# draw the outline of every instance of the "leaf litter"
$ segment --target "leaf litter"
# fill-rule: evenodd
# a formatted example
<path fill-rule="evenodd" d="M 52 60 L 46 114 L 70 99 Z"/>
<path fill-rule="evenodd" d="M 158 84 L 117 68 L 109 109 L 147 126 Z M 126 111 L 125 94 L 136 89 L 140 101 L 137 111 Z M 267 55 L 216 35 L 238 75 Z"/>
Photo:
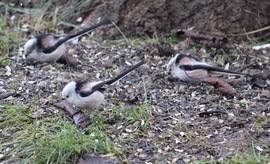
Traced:
<path fill-rule="evenodd" d="M 117 144 L 125 148 L 123 154 L 116 156 L 114 160 L 119 162 L 125 159 L 132 163 L 154 163 L 158 162 L 181 163 L 196 162 L 205 159 L 220 161 L 227 160 L 237 153 L 249 153 L 251 143 L 255 143 L 257 152 L 261 155 L 269 157 L 270 151 L 269 147 L 270 143 L 269 136 L 270 132 L 269 125 L 269 97 L 269 76 L 264 76 L 259 83 L 257 79 L 249 80 L 238 80 L 231 84 L 239 94 L 229 97 L 225 97 L 212 86 L 201 83 L 194 85 L 183 83 L 178 80 L 171 80 L 165 72 L 166 64 L 174 54 L 159 56 L 157 45 L 152 46 L 147 43 L 142 43 L 137 46 L 110 46 L 83 40 L 78 46 L 70 45 L 70 51 L 77 59 L 77 66 L 71 67 L 57 63 L 51 63 L 47 65 L 37 64 L 33 66 L 24 65 L 24 60 L 20 58 L 17 64 L 14 59 L 10 66 L 11 72 L 10 76 L 5 75 L 6 69 L 2 68 L 0 88 L 2 97 L 1 104 L 32 106 L 34 104 L 38 106 L 37 115 L 41 113 L 54 113 L 61 112 L 60 108 L 52 106 L 53 104 L 60 101 L 60 92 L 67 83 L 73 80 L 81 80 L 94 81 L 105 80 L 126 69 L 131 64 L 135 64 L 143 58 L 149 60 L 146 64 L 131 73 L 108 89 L 105 93 L 106 97 L 106 104 L 98 110 L 90 112 L 94 114 L 101 113 L 108 122 L 109 126 L 105 130 Z M 236 70 L 250 63 L 256 63 L 242 70 L 249 72 L 269 71 L 270 64 L 264 60 L 269 57 L 269 53 L 251 50 L 250 46 L 232 49 L 226 53 L 217 49 L 209 49 L 205 51 L 198 49 L 192 50 L 195 56 L 215 64 L 220 57 L 227 63 L 230 63 L 232 69 Z M 114 109 L 121 111 L 133 110 L 134 117 L 109 113 Z M 137 107 L 146 103 L 150 106 L 140 111 Z M 212 55 L 206 58 L 200 52 L 206 52 Z M 175 51 L 179 52 L 178 45 L 175 45 Z M 2 151 L 9 147 L 2 147 Z M 90 117 L 90 127 L 92 122 Z M 0 135 L 4 135 L 2 130 Z M 5 117 L 0 119 L 4 121 Z"/>

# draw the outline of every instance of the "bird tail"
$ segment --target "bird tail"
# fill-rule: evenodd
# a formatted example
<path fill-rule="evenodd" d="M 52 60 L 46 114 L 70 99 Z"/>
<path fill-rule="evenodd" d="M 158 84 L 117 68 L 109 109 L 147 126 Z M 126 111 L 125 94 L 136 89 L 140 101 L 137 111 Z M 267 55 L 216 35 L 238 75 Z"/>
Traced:
<path fill-rule="evenodd" d="M 68 35 L 67 39 L 68 38 L 67 40 L 80 36 L 86 33 L 90 32 L 99 27 L 105 25 L 112 23 L 109 19 L 105 19 L 100 22 L 94 25 L 84 29 L 83 30 L 78 32 L 79 33 Z"/>
<path fill-rule="evenodd" d="M 98 90 L 99 91 L 103 91 L 105 90 L 104 86 L 109 85 L 111 85 L 121 79 L 127 75 L 132 71 L 144 64 L 147 62 L 144 60 L 142 60 L 142 61 L 132 66 L 132 67 L 125 71 L 121 73 L 115 77 L 111 79 L 100 83 L 92 87 L 91 91 L 85 92 L 83 93 L 87 96 L 91 95 L 93 93 Z"/>
<path fill-rule="evenodd" d="M 217 67 L 212 66 L 210 65 L 199 64 L 195 65 L 181 65 L 180 68 L 186 71 L 196 70 L 197 69 L 203 69 L 209 71 L 212 75 L 216 75 L 216 76 L 220 75 L 224 75 L 239 76 L 251 76 L 251 75 L 243 73 L 236 72 L 227 70 Z"/>
<path fill-rule="evenodd" d="M 110 80 L 105 81 L 105 84 L 110 85 L 111 85 L 124 77 L 137 68 L 146 63 L 145 59 L 144 61 L 143 59 L 142 61 L 132 66 L 132 67 L 121 73 L 112 79 Z"/>
<path fill-rule="evenodd" d="M 52 46 L 47 47 L 42 51 L 45 53 L 50 53 L 57 49 L 60 46 L 65 42 L 69 40 L 80 36 L 86 33 L 92 32 L 95 29 L 103 25 L 109 24 L 112 23 L 109 19 L 104 19 L 103 21 L 99 22 L 99 23 L 84 29 L 83 30 L 78 32 L 79 33 L 67 35 L 58 41 Z"/>
<path fill-rule="evenodd" d="M 223 70 L 221 71 L 210 71 L 211 75 L 218 75 L 216 76 L 221 75 L 237 76 L 251 76 L 251 75 L 243 73 L 236 72 L 232 71 Z"/>

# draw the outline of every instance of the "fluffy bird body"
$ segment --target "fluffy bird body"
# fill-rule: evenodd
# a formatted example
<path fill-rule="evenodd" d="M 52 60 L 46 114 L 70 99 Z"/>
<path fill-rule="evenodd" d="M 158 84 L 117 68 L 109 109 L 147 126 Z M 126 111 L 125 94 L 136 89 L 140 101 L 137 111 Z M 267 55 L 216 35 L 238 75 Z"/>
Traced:
<path fill-rule="evenodd" d="M 75 81 L 71 82 L 65 86 L 61 94 L 62 98 L 67 98 L 67 101 L 76 106 L 85 109 L 93 109 L 97 108 L 101 105 L 104 100 L 104 95 L 100 91 L 96 91 L 91 94 L 92 95 L 87 96 L 83 96 L 79 93 L 82 92 L 86 92 L 90 90 L 96 85 L 103 82 L 103 81 L 89 83 L 87 82 L 73 82 Z"/>
<path fill-rule="evenodd" d="M 203 62 L 196 58 L 189 55 L 178 54 L 173 58 L 171 59 L 167 65 L 167 73 L 173 77 L 185 82 L 197 82 L 205 78 L 209 77 L 225 75 L 242 76 L 249 76 L 249 75 L 241 73 L 231 71 L 227 70 L 217 67 L 211 65 L 205 62 Z"/>
<path fill-rule="evenodd" d="M 101 26 L 104 25 L 111 23 L 112 22 L 107 19 L 106 19 L 95 25 L 89 27 L 82 30 L 77 33 L 68 35 L 62 35 L 46 34 L 42 34 L 38 35 L 31 39 L 26 42 L 24 46 L 24 55 L 25 55 L 28 62 L 34 62 L 34 61 L 43 63 L 44 62 L 55 62 L 61 59 L 62 60 L 69 60 L 66 56 L 67 52 L 67 48 L 65 42 L 71 39 L 73 39 L 82 35 L 86 33 L 88 33 Z M 69 64 L 69 61 L 58 61 L 60 62 Z"/>
<path fill-rule="evenodd" d="M 60 40 L 58 39 L 64 38 L 63 36 L 59 36 L 47 34 L 42 34 L 37 36 L 36 36 L 28 41 L 26 43 L 24 46 L 24 53 L 26 56 L 28 61 L 37 61 L 42 63 L 45 62 L 55 62 L 63 56 L 67 51 L 67 49 L 65 43 L 61 45 L 55 50 L 50 53 L 44 53 L 43 50 L 44 48 L 53 46 Z"/>
<path fill-rule="evenodd" d="M 145 63 L 145 61 L 141 61 L 122 73 L 115 77 L 110 80 L 105 81 L 93 82 L 87 83 L 89 82 L 77 82 L 73 81 L 67 84 L 64 88 L 61 93 L 61 98 L 65 99 L 71 103 L 72 104 L 80 108 L 89 109 L 93 109 L 97 108 L 102 104 L 104 100 L 104 96 L 102 92 L 106 89 L 104 88 L 106 85 L 110 85 L 114 83 L 122 78 L 135 69 L 139 67 Z"/>

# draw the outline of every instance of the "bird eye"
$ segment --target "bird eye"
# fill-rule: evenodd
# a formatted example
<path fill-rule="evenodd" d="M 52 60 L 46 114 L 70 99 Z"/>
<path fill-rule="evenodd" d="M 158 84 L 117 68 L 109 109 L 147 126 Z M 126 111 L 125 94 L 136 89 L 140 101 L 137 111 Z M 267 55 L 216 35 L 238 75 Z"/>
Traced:
<path fill-rule="evenodd" d="M 60 95 L 63 100 L 69 97 L 69 95 L 66 95 L 62 93 Z"/>
<path fill-rule="evenodd" d="M 27 56 L 32 52 L 30 51 L 24 51 L 23 49 L 22 53 L 23 55 Z"/>

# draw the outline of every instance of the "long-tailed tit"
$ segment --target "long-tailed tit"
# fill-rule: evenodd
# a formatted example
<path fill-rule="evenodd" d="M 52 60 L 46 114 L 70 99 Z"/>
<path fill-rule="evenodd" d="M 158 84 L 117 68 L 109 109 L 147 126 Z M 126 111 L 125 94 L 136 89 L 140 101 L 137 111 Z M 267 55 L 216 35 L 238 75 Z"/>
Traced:
<path fill-rule="evenodd" d="M 185 82 L 197 82 L 204 79 L 205 78 L 209 77 L 225 75 L 242 76 L 250 76 L 250 75 L 242 73 L 235 72 L 227 70 L 217 67 L 211 65 L 207 63 L 203 62 L 196 58 L 189 55 L 178 54 L 173 58 L 171 59 L 167 65 L 167 73 L 173 77 Z"/>
<path fill-rule="evenodd" d="M 111 21 L 107 19 L 105 19 L 99 23 L 90 27 L 86 28 L 79 32 L 75 34 L 64 35 L 44 34 L 42 34 L 38 35 L 31 39 L 26 42 L 24 46 L 24 52 L 23 52 L 26 57 L 27 61 L 30 62 L 35 61 L 43 63 L 44 62 L 55 62 L 61 59 L 60 63 L 61 62 L 69 64 L 69 61 L 64 61 L 66 56 L 67 50 L 67 48 L 65 42 L 69 40 L 80 36 L 86 33 L 90 32 L 99 27 L 103 25 L 105 25 L 111 23 Z"/>
<path fill-rule="evenodd" d="M 80 108 L 89 109 L 91 110 L 97 108 L 101 105 L 104 100 L 104 96 L 102 92 L 103 91 L 105 90 L 106 85 L 111 85 L 122 78 L 135 69 L 146 63 L 147 62 L 143 60 L 117 76 L 111 79 L 106 81 L 92 82 L 91 83 L 87 82 L 78 82 L 73 81 L 67 84 L 64 88 L 61 93 L 61 98 L 66 99 L 72 104 Z"/>

